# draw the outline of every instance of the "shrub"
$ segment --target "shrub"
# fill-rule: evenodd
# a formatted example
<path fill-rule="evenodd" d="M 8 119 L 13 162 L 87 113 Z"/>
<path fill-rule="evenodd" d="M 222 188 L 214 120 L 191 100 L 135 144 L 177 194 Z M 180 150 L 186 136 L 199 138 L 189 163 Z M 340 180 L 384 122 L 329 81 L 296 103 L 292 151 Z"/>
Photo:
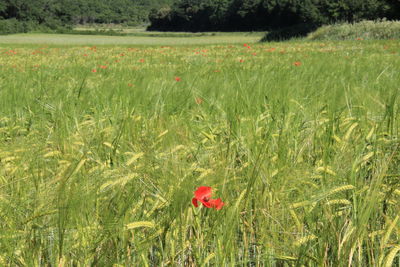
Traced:
<path fill-rule="evenodd" d="M 0 35 L 12 34 L 17 33 L 24 33 L 32 31 L 37 31 L 42 29 L 43 27 L 40 26 L 37 22 L 33 21 L 18 21 L 17 19 L 13 18 L 11 19 L 0 19 Z"/>
<path fill-rule="evenodd" d="M 294 38 L 298 38 L 307 36 L 307 34 L 316 29 L 316 25 L 306 24 L 299 24 L 297 25 L 278 29 L 267 32 L 265 36 L 263 37 L 261 41 L 281 41 L 288 40 Z"/>
<path fill-rule="evenodd" d="M 14 18 L 13 19 L 1 20 L 0 21 L 0 34 L 9 34 L 13 33 L 26 32 L 26 25 L 18 21 Z"/>
<path fill-rule="evenodd" d="M 400 39 L 400 21 L 393 21 L 381 20 L 379 21 L 363 21 L 356 23 L 346 23 L 323 26 L 308 35 L 306 39 L 313 40 L 353 40 L 359 38 L 365 40 L 388 39 Z"/>

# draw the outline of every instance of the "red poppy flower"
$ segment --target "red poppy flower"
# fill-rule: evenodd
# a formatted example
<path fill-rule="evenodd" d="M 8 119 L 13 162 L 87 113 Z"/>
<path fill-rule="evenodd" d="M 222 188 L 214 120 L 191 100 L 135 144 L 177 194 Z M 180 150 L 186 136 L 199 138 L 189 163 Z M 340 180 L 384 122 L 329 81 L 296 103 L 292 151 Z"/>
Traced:
<path fill-rule="evenodd" d="M 92 72 L 95 73 L 98 71 L 96 69 L 92 69 Z"/>
<path fill-rule="evenodd" d="M 208 202 L 211 204 L 211 207 L 216 209 L 217 210 L 223 209 L 221 208 L 225 205 L 224 204 L 221 199 L 222 198 L 217 198 L 219 199 L 212 199 Z"/>
<path fill-rule="evenodd" d="M 180 80 L 181 82 L 181 78 L 179 77 L 175 77 L 175 79 L 174 77 L 175 81 L 179 82 Z"/>
<path fill-rule="evenodd" d="M 203 103 L 203 99 L 199 97 L 198 96 L 195 100 L 196 104 L 197 104 L 199 105 Z"/>
<path fill-rule="evenodd" d="M 297 61 L 292 64 L 295 66 L 301 66 L 302 63 L 299 61 Z"/>
<path fill-rule="evenodd" d="M 216 199 L 211 199 L 212 190 L 211 187 L 204 186 L 200 186 L 194 193 L 195 197 L 192 200 L 193 205 L 198 208 L 198 202 L 201 202 L 205 207 L 210 208 L 214 208 L 218 210 L 220 210 L 224 205 L 224 204 L 220 198 Z"/>

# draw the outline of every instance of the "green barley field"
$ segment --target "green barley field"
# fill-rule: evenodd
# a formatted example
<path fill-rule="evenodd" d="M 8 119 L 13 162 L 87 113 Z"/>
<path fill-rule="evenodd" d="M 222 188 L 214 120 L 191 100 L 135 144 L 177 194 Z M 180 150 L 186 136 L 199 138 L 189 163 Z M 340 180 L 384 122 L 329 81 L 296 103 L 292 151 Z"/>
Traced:
<path fill-rule="evenodd" d="M 72 36 L 50 35 L 13 35 L 0 38 L 0 266 L 317 266 L 400 266 L 400 42 L 396 40 L 377 41 L 307 42 L 258 43 L 259 36 L 242 34 L 236 39 L 231 36 L 214 36 L 181 38 Z M 225 205 L 219 210 L 191 204 L 194 193 L 199 186 L 212 187 L 212 198 L 221 198 Z"/>

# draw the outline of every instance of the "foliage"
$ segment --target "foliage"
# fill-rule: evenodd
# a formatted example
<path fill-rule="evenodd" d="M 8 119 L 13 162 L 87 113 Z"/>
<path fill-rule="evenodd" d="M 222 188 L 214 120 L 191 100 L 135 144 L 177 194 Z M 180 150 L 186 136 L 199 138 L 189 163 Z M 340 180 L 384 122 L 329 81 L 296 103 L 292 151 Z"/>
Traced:
<path fill-rule="evenodd" d="M 14 18 L 15 19 L 9 19 L 3 20 L 5 19 L 0 20 L 0 34 L 7 34 L 21 32 L 27 32 L 31 30 L 33 30 L 32 29 L 29 22 L 20 22 Z"/>
<path fill-rule="evenodd" d="M 346 23 L 323 26 L 315 31 L 308 35 L 308 39 L 313 40 L 353 40 L 360 39 L 364 40 L 385 39 L 400 39 L 400 21 L 363 21 L 358 23 L 350 24 Z"/>
<path fill-rule="evenodd" d="M 220 0 L 216 1 L 204 0 L 180 0 L 171 7 L 152 11 L 149 16 L 151 23 L 149 30 L 205 31 L 220 30 L 241 31 L 252 30 L 273 30 L 291 27 L 298 24 L 303 25 L 307 24 L 310 29 L 320 25 L 343 21 L 354 22 L 364 19 L 376 19 L 386 17 L 390 19 L 400 19 L 400 2 L 393 0 L 305 0 L 283 0 L 279 1 L 269 0 Z"/>
<path fill-rule="evenodd" d="M 30 45 L 0 45 L 0 266 L 388 266 L 398 266 L 400 262 L 400 104 L 399 92 L 400 44 L 397 40 L 372 41 L 255 43 L 177 46 L 165 46 L 164 38 L 153 38 L 153 46 L 72 46 L 68 43 L 56 46 Z M 192 206 L 193 192 L 200 186 L 210 186 L 225 204 L 221 210 Z M 109 37 L 118 42 L 121 38 Z"/>
<path fill-rule="evenodd" d="M 298 24 L 293 26 L 272 30 L 266 33 L 264 37 L 260 40 L 263 41 L 283 41 L 295 38 L 305 37 L 309 33 L 316 29 L 316 25 L 302 24 Z"/>
<path fill-rule="evenodd" d="M 0 2 L 0 19 L 8 20 L 9 19 L 15 19 L 22 23 L 34 23 L 40 25 L 41 29 L 58 30 L 64 28 L 68 28 L 72 25 L 76 24 L 95 23 L 127 23 L 132 25 L 145 23 L 148 19 L 148 14 L 151 8 L 158 8 L 171 2 L 173 0 L 154 0 L 150 1 L 142 0 L 65 0 L 4 0 Z M 15 26 L 11 28 L 15 30 L 11 31 L 9 24 L 15 22 L 9 22 L 5 27 L 7 26 L 7 30 L 0 28 L 0 32 L 20 32 L 24 32 L 19 28 L 23 26 Z M 4 25 L 4 21 L 0 26 Z"/>
<path fill-rule="evenodd" d="M 296 29 L 313 29 L 321 25 L 342 22 L 355 22 L 365 19 L 376 19 L 385 17 L 389 19 L 400 19 L 400 1 L 394 0 L 279 0 L 139 0 L 2 0 L 0 4 L 0 33 L 23 32 L 34 29 L 38 30 L 59 32 L 66 31 L 74 25 L 81 24 L 109 24 L 142 25 L 150 23 L 149 30 L 174 31 L 272 31 L 271 36 L 284 36 Z M 273 39 L 277 37 L 267 37 Z"/>

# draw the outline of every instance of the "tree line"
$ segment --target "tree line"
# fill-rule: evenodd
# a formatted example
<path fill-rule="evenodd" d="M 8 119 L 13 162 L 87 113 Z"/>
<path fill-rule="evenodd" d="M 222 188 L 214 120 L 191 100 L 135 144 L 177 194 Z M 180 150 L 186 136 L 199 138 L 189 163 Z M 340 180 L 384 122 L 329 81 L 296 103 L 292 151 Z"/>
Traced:
<path fill-rule="evenodd" d="M 37 29 L 49 29 L 70 28 L 74 25 L 91 23 L 108 24 L 112 23 L 119 24 L 136 25 L 150 22 L 149 30 L 172 31 L 250 31 L 279 29 L 295 26 L 295 32 L 307 31 L 320 25 L 338 22 L 353 22 L 365 19 L 377 19 L 381 18 L 394 19 L 400 19 L 400 0 L 0 0 L 0 33 L 25 32 Z"/>
<path fill-rule="evenodd" d="M 173 31 L 244 31 L 267 30 L 279 29 L 287 27 L 298 27 L 298 30 L 306 30 L 314 28 L 324 24 L 328 24 L 338 22 L 354 22 L 366 19 L 372 20 L 381 18 L 394 19 L 400 19 L 400 0 L 180 0 L 169 7 L 163 7 L 159 9 L 153 9 L 150 13 L 149 17 L 151 24 L 148 30 Z"/>
<path fill-rule="evenodd" d="M 55 29 L 59 28 L 72 27 L 72 25 L 89 23 L 110 24 L 109 23 L 135 25 L 148 22 L 148 16 L 151 9 L 158 9 L 166 5 L 171 5 L 174 0 L 0 0 L 0 33 L 6 31 L 5 27 L 9 27 L 9 31 L 25 31 L 36 27 Z"/>

